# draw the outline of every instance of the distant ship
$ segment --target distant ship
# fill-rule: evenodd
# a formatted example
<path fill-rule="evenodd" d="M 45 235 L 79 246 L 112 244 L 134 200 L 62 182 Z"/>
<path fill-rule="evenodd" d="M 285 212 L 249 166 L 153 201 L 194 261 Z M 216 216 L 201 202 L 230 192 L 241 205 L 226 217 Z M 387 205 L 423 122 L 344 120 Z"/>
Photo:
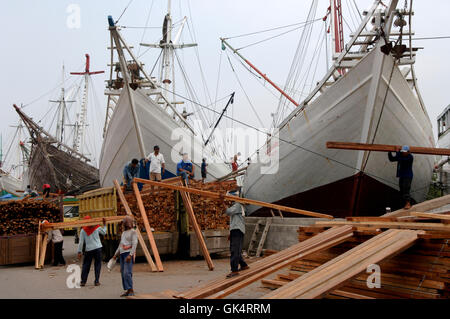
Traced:
<path fill-rule="evenodd" d="M 111 36 L 111 62 L 110 79 L 105 93 L 108 97 L 104 136 L 99 166 L 100 174 L 100 184 L 104 187 L 113 185 L 115 179 L 122 181 L 122 172 L 124 167 L 132 158 L 143 159 L 152 151 L 154 146 L 158 145 L 165 158 L 165 173 L 162 178 L 169 178 L 176 175 L 176 165 L 182 158 L 182 154 L 187 152 L 196 168 L 196 178 L 200 178 L 200 167 L 202 158 L 207 158 L 209 163 L 207 180 L 217 179 L 229 173 L 231 169 L 219 156 L 217 151 L 201 139 L 201 132 L 195 130 L 189 119 L 185 108 L 182 113 L 177 110 L 177 106 L 185 101 L 175 101 L 174 82 L 173 76 L 174 72 L 175 50 L 196 46 L 196 44 L 185 44 L 179 43 L 180 35 L 186 21 L 185 17 L 176 36 L 172 38 L 173 27 L 169 0 L 168 11 L 164 18 L 161 41 L 157 44 L 142 44 L 152 48 L 161 49 L 159 79 L 149 76 L 144 69 L 142 64 L 135 55 L 120 33 L 120 27 L 109 17 L 109 28 Z M 119 61 L 113 63 L 115 57 Z"/>
<path fill-rule="evenodd" d="M 79 193 L 99 187 L 99 176 L 98 169 L 89 163 L 92 161 L 83 152 L 83 147 L 85 138 L 88 96 L 89 75 L 101 73 L 104 71 L 94 72 L 90 72 L 89 67 L 90 62 L 89 55 L 86 54 L 86 65 L 85 72 L 71 73 L 84 76 L 84 90 L 81 105 L 81 112 L 76 123 L 68 123 L 65 118 L 66 112 L 66 103 L 73 102 L 66 100 L 64 85 L 62 88 L 61 98 L 57 101 L 51 101 L 59 103 L 58 112 L 58 124 L 56 130 L 56 136 L 52 135 L 27 115 L 18 106 L 14 105 L 16 111 L 27 128 L 29 132 L 31 140 L 31 150 L 29 155 L 28 172 L 28 183 L 32 188 L 36 187 L 41 192 L 43 184 L 49 184 L 51 187 L 51 192 L 74 192 Z M 69 125 L 75 128 L 73 141 L 73 145 L 70 146 L 65 143 L 64 136 L 64 128 Z"/>
<path fill-rule="evenodd" d="M 390 163 L 386 153 L 332 150 L 326 148 L 326 141 L 356 142 L 373 144 L 414 145 L 435 148 L 432 126 L 418 88 L 414 66 L 417 49 L 411 46 L 411 25 L 412 8 L 398 8 L 399 1 L 393 0 L 386 6 L 377 0 L 371 9 L 365 12 L 361 23 L 346 45 L 343 40 L 342 8 L 340 0 L 332 0 L 329 12 L 332 19 L 331 32 L 334 42 L 333 65 L 305 100 L 277 126 L 280 142 L 270 149 L 265 145 L 259 152 L 274 152 L 279 154 L 279 168 L 275 174 L 262 174 L 264 164 L 252 163 L 248 168 L 244 186 L 244 193 L 247 197 L 304 209 L 332 214 L 337 217 L 379 215 L 385 212 L 387 207 L 393 209 L 401 207 L 396 169 L 396 163 Z M 435 159 L 431 156 L 416 155 L 414 163 L 414 178 L 412 186 L 412 197 L 417 202 L 423 201 L 429 189 Z"/>

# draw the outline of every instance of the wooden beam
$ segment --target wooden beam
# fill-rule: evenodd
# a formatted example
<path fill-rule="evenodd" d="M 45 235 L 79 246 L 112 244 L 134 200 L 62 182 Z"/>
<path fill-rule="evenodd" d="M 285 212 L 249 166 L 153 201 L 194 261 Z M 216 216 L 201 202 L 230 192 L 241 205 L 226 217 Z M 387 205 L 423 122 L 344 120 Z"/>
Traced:
<path fill-rule="evenodd" d="M 388 222 L 366 221 L 359 222 L 341 221 L 319 221 L 315 223 L 316 226 L 329 227 L 348 225 L 356 227 L 373 227 L 389 229 L 399 229 L 422 230 L 426 230 L 450 232 L 450 224 L 434 223 L 429 223 L 407 222 Z"/>
<path fill-rule="evenodd" d="M 163 267 L 157 247 L 153 235 L 147 216 L 143 202 L 138 187 L 136 179 L 135 180 L 132 184 L 137 201 L 138 206 L 142 217 L 147 234 L 152 251 L 155 258 L 156 265 L 157 269 L 161 272 L 164 271 Z"/>
<path fill-rule="evenodd" d="M 148 263 L 150 267 L 153 272 L 157 272 L 158 270 L 153 260 L 138 226 L 137 228 L 136 226 L 136 231 L 138 238 L 139 244 L 140 244 Z M 116 191 L 123 206 L 128 216 L 132 216 L 133 218 L 133 215 L 127 201 L 119 184 L 117 180 L 114 180 L 114 186 L 115 184 Z"/>
<path fill-rule="evenodd" d="M 420 217 L 432 219 L 446 220 L 450 220 L 450 215 L 432 213 L 414 212 L 411 212 L 410 215 L 418 217 Z"/>
<path fill-rule="evenodd" d="M 50 230 L 67 228 L 74 227 L 78 227 L 93 226 L 98 225 L 103 223 L 103 220 L 105 220 L 107 224 L 118 223 L 123 220 L 123 216 L 110 216 L 106 217 L 93 218 L 86 220 L 79 220 L 66 222 L 52 223 L 45 223 L 40 225 L 42 232 L 46 232 Z"/>
<path fill-rule="evenodd" d="M 214 265 L 206 245 L 203 235 L 199 226 L 193 209 L 192 204 L 190 197 L 188 193 L 184 191 L 180 191 L 183 201 L 186 210 L 190 219 L 190 222 L 193 228 L 199 243 L 200 248 L 205 259 L 207 263 L 209 270 L 214 270 Z"/>
<path fill-rule="evenodd" d="M 385 152 L 397 152 L 401 150 L 402 146 L 396 145 L 369 144 L 360 143 L 338 142 L 327 142 L 326 144 L 327 148 L 331 149 L 352 150 L 364 151 Z M 450 156 L 450 149 L 444 148 L 434 148 L 418 147 L 410 146 L 410 152 L 416 154 L 429 155 L 433 155 Z"/>
<path fill-rule="evenodd" d="M 333 219 L 333 216 L 314 212 L 307 211 L 299 209 L 273 204 L 255 200 L 228 195 L 186 187 L 177 185 L 165 184 L 160 182 L 156 182 L 144 179 L 136 178 L 135 177 L 134 182 L 140 183 L 147 184 L 160 187 L 164 187 L 175 190 L 187 192 L 206 197 L 217 199 L 226 200 L 252 205 L 270 208 L 301 215 L 309 216 L 313 217 L 329 219 Z"/>
<path fill-rule="evenodd" d="M 383 215 L 382 217 L 397 217 L 408 216 L 410 212 L 425 212 L 440 208 L 442 207 L 450 204 L 450 195 L 445 195 L 447 196 L 440 197 L 414 205 L 411 209 L 408 210 L 402 209 Z"/>
<path fill-rule="evenodd" d="M 42 247 L 40 253 L 39 268 L 43 268 L 45 263 L 45 259 L 47 247 L 48 245 L 47 241 L 48 237 L 48 233 L 45 233 L 43 236 L 42 242 L 41 245 Z"/>
<path fill-rule="evenodd" d="M 35 250 L 35 269 L 39 269 L 39 264 L 40 258 L 39 260 L 40 254 L 40 248 L 42 237 L 40 227 L 39 225 L 38 227 L 38 234 L 36 235 Z M 39 224 L 40 226 L 40 221 L 39 220 Z"/>

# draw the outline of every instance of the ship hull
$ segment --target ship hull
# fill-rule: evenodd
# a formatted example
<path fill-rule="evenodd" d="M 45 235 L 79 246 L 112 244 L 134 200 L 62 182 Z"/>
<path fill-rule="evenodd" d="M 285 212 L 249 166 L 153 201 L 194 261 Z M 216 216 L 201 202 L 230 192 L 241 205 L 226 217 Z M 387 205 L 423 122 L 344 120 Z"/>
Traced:
<path fill-rule="evenodd" d="M 17 196 L 21 196 L 24 194 L 23 193 L 19 191 L 23 191 L 23 188 L 22 181 L 8 174 L 1 171 L 0 172 L 0 190 L 8 192 L 10 194 Z"/>
<path fill-rule="evenodd" d="M 81 192 L 95 188 L 99 186 L 99 178 L 98 169 L 78 159 L 48 143 L 42 142 L 33 145 L 28 172 L 28 177 L 30 186 L 41 190 L 44 184 L 50 184 L 51 188 L 51 192 L 56 192 L 59 190 L 66 192 L 78 189 Z"/>
<path fill-rule="evenodd" d="M 337 141 L 400 145 L 415 145 L 427 147 L 435 147 L 431 123 L 426 113 L 391 57 L 384 56 L 379 50 L 375 49 L 332 86 L 327 89 L 302 112 L 292 118 L 279 130 L 279 167 L 275 174 L 261 174 L 263 164 L 253 163 L 247 171 L 244 187 L 244 192 L 246 197 L 286 204 L 290 206 L 331 214 L 335 216 L 379 215 L 385 212 L 386 207 L 393 209 L 400 207 L 398 180 L 396 176 L 396 163 L 390 163 L 386 153 L 334 150 L 326 148 L 326 141 Z M 432 177 L 433 164 L 435 160 L 433 156 L 415 155 L 414 164 L 414 176 L 411 195 L 415 201 L 419 202 L 425 199 Z M 255 212 L 258 208 L 253 206 L 250 212 Z"/>
<path fill-rule="evenodd" d="M 163 177 L 170 177 L 176 175 L 176 166 L 182 157 L 181 153 L 188 152 L 195 166 L 195 178 L 201 178 L 200 169 L 200 164 L 203 157 L 210 159 L 198 138 L 186 129 L 179 126 L 162 107 L 154 102 L 143 93 L 140 89 L 130 91 L 133 96 L 138 124 L 141 130 L 146 156 L 152 151 L 154 146 L 158 145 L 165 159 L 166 173 Z M 99 168 L 100 174 L 100 182 L 103 187 L 111 186 L 115 180 L 123 181 L 123 167 L 134 158 L 143 159 L 140 150 L 127 90 L 123 90 L 116 105 L 103 142 Z M 230 169 L 223 163 L 214 163 L 209 163 L 207 180 L 219 178 L 229 173 Z"/>

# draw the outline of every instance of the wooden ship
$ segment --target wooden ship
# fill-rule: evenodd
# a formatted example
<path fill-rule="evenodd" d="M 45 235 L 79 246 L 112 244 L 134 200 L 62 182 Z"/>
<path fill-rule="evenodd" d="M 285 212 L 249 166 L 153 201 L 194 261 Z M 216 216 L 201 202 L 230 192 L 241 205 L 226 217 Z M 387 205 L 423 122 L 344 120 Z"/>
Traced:
<path fill-rule="evenodd" d="M 98 168 L 93 166 L 89 157 L 83 153 L 83 146 L 85 141 L 88 95 L 88 91 L 90 75 L 102 73 L 104 71 L 90 72 L 89 67 L 89 55 L 86 53 L 86 65 L 85 72 L 72 72 L 71 75 L 80 75 L 84 76 L 84 89 L 78 121 L 72 125 L 75 129 L 72 147 L 66 144 L 64 137 L 64 127 L 68 125 L 65 121 L 66 103 L 75 102 L 66 100 L 63 85 L 61 97 L 58 101 L 50 101 L 60 103 L 57 129 L 56 130 L 56 137 L 40 126 L 21 110 L 18 106 L 14 105 L 16 111 L 24 123 L 28 130 L 31 138 L 31 149 L 29 157 L 28 180 L 31 187 L 41 190 L 44 184 L 49 184 L 51 187 L 51 192 L 69 193 L 75 193 L 82 192 L 99 187 L 99 173 Z"/>

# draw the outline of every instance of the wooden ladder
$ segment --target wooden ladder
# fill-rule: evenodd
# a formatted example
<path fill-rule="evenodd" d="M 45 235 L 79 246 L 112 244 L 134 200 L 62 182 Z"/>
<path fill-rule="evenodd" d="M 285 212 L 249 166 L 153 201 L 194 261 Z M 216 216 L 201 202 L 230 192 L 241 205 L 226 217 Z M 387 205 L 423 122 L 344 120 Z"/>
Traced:
<path fill-rule="evenodd" d="M 268 218 L 264 219 L 259 219 L 257 222 L 249 244 L 248 250 L 248 254 L 249 256 L 260 257 L 266 238 L 270 227 L 272 222 L 272 218 Z M 261 231 L 261 226 L 262 228 L 263 224 L 265 224 L 265 228 Z M 255 248 L 256 243 L 258 243 L 258 245 L 256 249 Z M 258 239 L 259 233 L 260 234 L 259 241 Z"/>

